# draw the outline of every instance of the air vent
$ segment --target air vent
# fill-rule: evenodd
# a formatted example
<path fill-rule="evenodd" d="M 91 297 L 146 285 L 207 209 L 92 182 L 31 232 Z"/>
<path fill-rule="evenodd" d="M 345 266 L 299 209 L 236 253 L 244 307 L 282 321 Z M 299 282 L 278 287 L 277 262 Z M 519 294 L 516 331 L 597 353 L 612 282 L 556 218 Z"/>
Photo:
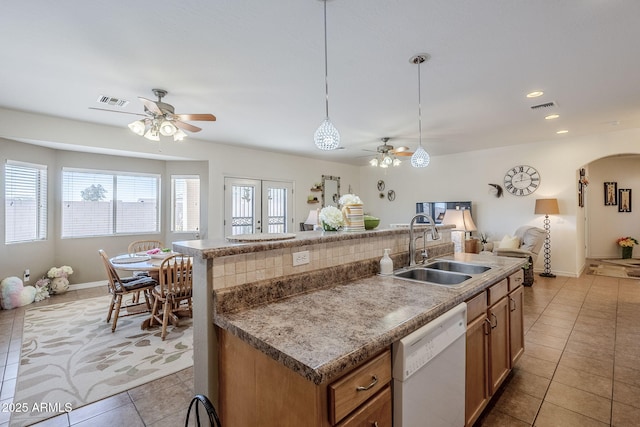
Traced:
<path fill-rule="evenodd" d="M 123 108 L 127 106 L 129 102 L 128 100 L 121 99 L 103 95 L 100 95 L 96 102 L 110 106 L 114 106 L 118 107 Z"/>
<path fill-rule="evenodd" d="M 555 102 L 551 101 L 552 102 L 549 102 L 532 106 L 530 108 L 534 110 L 536 109 L 545 108 L 557 107 L 557 105 Z"/>

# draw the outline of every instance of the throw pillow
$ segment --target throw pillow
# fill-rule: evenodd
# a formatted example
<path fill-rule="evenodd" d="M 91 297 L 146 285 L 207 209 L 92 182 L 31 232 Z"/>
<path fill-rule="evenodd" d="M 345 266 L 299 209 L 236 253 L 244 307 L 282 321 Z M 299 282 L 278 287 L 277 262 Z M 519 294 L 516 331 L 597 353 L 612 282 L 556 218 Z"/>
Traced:
<path fill-rule="evenodd" d="M 14 276 L 3 279 L 0 283 L 1 304 L 3 309 L 8 310 L 30 304 L 34 301 L 36 290 L 33 286 L 24 286 L 22 280 L 17 277 Z"/>
<path fill-rule="evenodd" d="M 504 249 L 518 249 L 520 246 L 520 241 L 518 237 L 517 236 L 513 236 L 505 235 L 501 241 L 500 240 L 499 248 Z"/>

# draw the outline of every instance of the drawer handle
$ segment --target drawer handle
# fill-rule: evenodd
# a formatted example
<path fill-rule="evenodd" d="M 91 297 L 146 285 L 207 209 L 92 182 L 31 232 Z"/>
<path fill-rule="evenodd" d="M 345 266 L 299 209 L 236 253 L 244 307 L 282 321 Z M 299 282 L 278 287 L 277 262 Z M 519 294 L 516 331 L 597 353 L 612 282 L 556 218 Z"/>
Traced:
<path fill-rule="evenodd" d="M 372 425 L 374 427 L 378 427 L 378 422 L 376 421 L 374 421 Z"/>
<path fill-rule="evenodd" d="M 495 320 L 495 325 L 490 323 L 491 325 L 491 329 L 495 329 L 498 325 L 498 321 L 497 316 L 493 313 L 491 313 L 492 318 Z"/>
<path fill-rule="evenodd" d="M 484 323 L 483 324 L 484 334 L 487 335 L 489 335 L 492 328 L 492 327 L 491 323 L 489 319 L 485 317 L 484 321 L 486 322 Z M 486 328 L 487 323 L 489 325 L 489 329 Z"/>
<path fill-rule="evenodd" d="M 370 389 L 376 385 L 378 381 L 378 379 L 374 374 L 372 377 L 372 382 L 367 386 L 360 386 L 356 387 L 356 390 L 359 391 L 365 391 Z"/>

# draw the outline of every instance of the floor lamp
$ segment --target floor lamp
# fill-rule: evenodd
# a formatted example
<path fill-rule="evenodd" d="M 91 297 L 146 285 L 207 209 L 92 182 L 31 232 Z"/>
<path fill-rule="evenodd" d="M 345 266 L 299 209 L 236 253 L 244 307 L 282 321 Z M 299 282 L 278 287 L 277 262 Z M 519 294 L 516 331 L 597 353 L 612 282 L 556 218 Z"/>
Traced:
<path fill-rule="evenodd" d="M 550 224 L 549 215 L 559 214 L 558 201 L 554 198 L 550 199 L 537 199 L 534 213 L 540 215 L 545 215 L 544 223 L 544 227 L 546 234 L 544 245 L 544 272 L 539 274 L 542 277 L 548 277 L 552 278 L 557 276 L 551 272 L 550 266 L 551 260 L 550 235 Z"/>

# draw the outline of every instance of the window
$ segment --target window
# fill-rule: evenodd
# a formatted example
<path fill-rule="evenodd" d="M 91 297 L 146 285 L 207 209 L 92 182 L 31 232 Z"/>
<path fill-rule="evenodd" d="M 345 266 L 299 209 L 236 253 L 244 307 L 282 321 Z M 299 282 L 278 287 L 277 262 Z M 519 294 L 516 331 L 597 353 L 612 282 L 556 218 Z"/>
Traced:
<path fill-rule="evenodd" d="M 72 169 L 64 167 L 62 181 L 62 238 L 67 238 L 142 233 L 159 233 L 159 195 L 160 179 L 159 175 Z"/>
<path fill-rule="evenodd" d="M 200 178 L 197 176 L 182 176 L 172 175 L 171 179 L 172 217 L 172 226 L 171 231 L 178 232 L 195 232 L 200 230 Z"/>
<path fill-rule="evenodd" d="M 47 166 L 12 161 L 8 160 L 5 166 L 5 243 L 13 243 L 40 240 L 45 240 L 47 236 Z"/>

